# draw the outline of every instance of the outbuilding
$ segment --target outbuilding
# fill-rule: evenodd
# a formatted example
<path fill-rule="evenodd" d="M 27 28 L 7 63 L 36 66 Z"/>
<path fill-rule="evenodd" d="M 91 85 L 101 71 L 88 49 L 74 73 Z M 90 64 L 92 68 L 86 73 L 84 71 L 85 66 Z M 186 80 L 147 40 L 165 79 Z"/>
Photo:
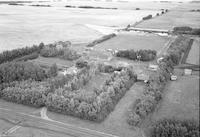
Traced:
<path fill-rule="evenodd" d="M 192 69 L 184 69 L 184 74 L 187 75 L 191 75 L 192 73 Z"/>

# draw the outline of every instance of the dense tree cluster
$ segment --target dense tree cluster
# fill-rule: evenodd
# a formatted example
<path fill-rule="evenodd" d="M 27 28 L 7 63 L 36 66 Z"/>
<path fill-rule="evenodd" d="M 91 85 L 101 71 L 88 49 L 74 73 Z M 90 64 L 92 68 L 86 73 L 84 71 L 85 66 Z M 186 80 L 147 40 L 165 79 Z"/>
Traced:
<path fill-rule="evenodd" d="M 180 27 L 174 27 L 173 29 L 173 33 L 178 34 L 185 34 L 196 35 L 200 35 L 200 28 L 192 28 L 188 26 L 182 26 Z"/>
<path fill-rule="evenodd" d="M 118 101 L 132 85 L 136 79 L 136 77 L 134 73 L 128 69 L 124 69 L 120 72 L 117 72 L 113 73 L 111 77 L 107 80 L 105 82 L 100 89 L 94 89 L 94 91 L 90 94 L 79 88 L 77 91 L 77 89 L 73 90 L 74 91 L 64 88 L 60 88 L 56 89 L 54 93 L 50 93 L 47 100 L 46 105 L 47 106 L 49 110 L 61 113 L 75 116 L 95 121 L 100 121 L 104 119 L 114 108 L 115 105 Z"/>
<path fill-rule="evenodd" d="M 193 121 L 186 120 L 180 121 L 182 120 L 168 119 L 163 119 L 165 120 L 161 120 L 154 124 L 151 131 L 151 137 L 199 137 L 199 124 Z"/>
<path fill-rule="evenodd" d="M 186 52 L 187 48 L 189 45 L 190 44 L 192 44 L 193 39 L 189 39 L 189 38 L 183 36 L 179 36 L 170 46 L 167 52 L 169 54 L 167 54 L 174 64 L 175 65 L 177 65 L 179 62 L 182 56 L 182 53 Z"/>
<path fill-rule="evenodd" d="M 35 52 L 39 52 L 42 47 L 43 46 L 35 46 L 35 45 L 31 47 L 19 48 L 21 49 L 16 49 L 9 51 L 5 51 L 1 53 L 0 54 L 0 64 L 6 62 L 11 61 L 17 58 L 19 58 L 23 56 L 28 55 Z"/>
<path fill-rule="evenodd" d="M 125 67 L 116 66 L 110 65 L 112 64 L 99 63 L 98 66 L 98 70 L 103 73 L 113 73 L 115 71 L 120 71 Z"/>
<path fill-rule="evenodd" d="M 178 64 L 181 58 L 178 58 L 174 59 L 174 56 L 171 54 L 177 53 L 181 54 L 184 52 L 188 45 L 187 40 L 183 39 L 183 37 L 178 37 L 176 41 L 169 46 L 168 54 L 165 56 L 163 58 L 159 63 L 159 68 L 157 72 L 155 72 L 155 74 L 150 75 L 150 79 L 145 89 L 144 88 L 143 96 L 138 99 L 132 107 L 131 111 L 129 113 L 127 121 L 130 125 L 137 126 L 138 126 L 145 117 L 152 112 L 153 112 L 156 106 L 162 98 L 162 93 L 164 89 L 166 83 L 170 78 L 171 74 L 173 71 L 173 65 L 174 65 Z"/>
<path fill-rule="evenodd" d="M 64 47 L 58 48 L 58 46 L 54 44 L 50 44 L 45 46 L 43 46 L 45 47 L 41 50 L 40 55 L 44 57 L 57 57 L 67 60 L 75 60 L 81 57 L 80 56 L 75 50 L 74 50 L 69 47 Z"/>
<path fill-rule="evenodd" d="M 151 13 L 150 15 L 148 15 L 144 17 L 143 16 L 143 20 L 147 20 L 152 18 L 152 17 Z"/>
<path fill-rule="evenodd" d="M 8 83 L 14 81 L 19 81 L 23 80 L 32 79 L 38 81 L 40 81 L 46 78 L 47 77 L 45 71 L 40 67 L 30 62 L 8 62 L 0 65 L 0 84 L 4 83 Z"/>
<path fill-rule="evenodd" d="M 113 33 L 111 34 L 105 35 L 100 38 L 96 40 L 95 40 L 87 45 L 87 47 L 92 47 L 107 40 L 112 38 L 116 36 L 117 35 Z"/>
<path fill-rule="evenodd" d="M 35 52 L 34 53 L 27 55 L 24 56 L 19 58 L 14 59 L 14 61 L 24 61 L 31 60 L 35 59 L 39 57 L 39 53 Z"/>
<path fill-rule="evenodd" d="M 126 58 L 133 60 L 149 61 L 154 60 L 156 56 L 156 53 L 158 53 L 154 50 L 143 50 L 135 51 L 132 49 L 130 50 L 119 50 L 116 54 L 117 57 L 121 57 Z"/>
<path fill-rule="evenodd" d="M 40 107 L 45 105 L 46 97 L 51 90 L 50 88 L 50 84 L 47 82 L 42 82 L 31 80 L 28 80 L 24 81 L 20 81 L 22 82 L 16 81 L 18 82 L 13 82 L 13 86 L 8 86 L 10 87 L 5 88 L 1 91 L 0 92 L 1 97 L 6 100 L 9 101 L 18 103 L 22 104 L 29 105 L 37 107 Z"/>

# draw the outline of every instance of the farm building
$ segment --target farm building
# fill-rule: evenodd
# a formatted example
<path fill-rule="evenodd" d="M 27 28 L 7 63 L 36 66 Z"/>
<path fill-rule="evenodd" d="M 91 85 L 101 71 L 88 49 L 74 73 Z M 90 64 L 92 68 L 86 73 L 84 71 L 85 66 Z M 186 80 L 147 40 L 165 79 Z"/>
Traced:
<path fill-rule="evenodd" d="M 184 74 L 187 75 L 191 75 L 192 73 L 192 69 L 184 69 Z"/>

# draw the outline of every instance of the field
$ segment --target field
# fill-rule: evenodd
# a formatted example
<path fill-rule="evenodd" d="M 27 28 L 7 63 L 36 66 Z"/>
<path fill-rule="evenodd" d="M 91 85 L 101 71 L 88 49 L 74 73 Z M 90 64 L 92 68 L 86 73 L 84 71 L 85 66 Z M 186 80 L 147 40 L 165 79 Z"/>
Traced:
<path fill-rule="evenodd" d="M 147 49 L 156 50 L 158 53 L 163 47 L 164 49 L 165 44 L 170 40 L 170 37 L 166 36 L 161 36 L 154 34 L 148 34 L 137 32 L 124 32 L 120 33 L 115 37 L 96 46 L 94 48 L 98 50 L 113 49 L 135 49 L 133 50 Z"/>
<path fill-rule="evenodd" d="M 199 65 L 199 50 L 200 46 L 199 48 L 200 44 L 200 39 L 196 38 L 194 41 L 190 51 L 188 57 L 186 61 L 186 63 L 195 65 Z"/>
<path fill-rule="evenodd" d="M 195 28 L 199 28 L 200 26 L 200 14 L 197 12 L 191 12 L 188 10 L 197 9 L 200 5 L 200 4 L 189 4 L 189 3 L 179 7 L 177 9 L 173 9 L 167 13 L 159 17 L 146 21 L 145 21 L 135 27 L 144 28 L 162 29 L 171 30 L 176 26 L 189 26 Z"/>
<path fill-rule="evenodd" d="M 181 119 L 193 119 L 197 121 L 198 121 L 199 115 L 199 85 L 198 87 L 199 82 L 199 78 L 197 75 L 194 75 L 190 76 L 180 76 L 176 82 L 169 82 L 165 90 L 166 95 L 161 104 L 158 111 L 156 112 L 155 113 L 152 118 L 155 120 L 157 120 L 163 118 L 171 118 L 175 117 Z"/>
<path fill-rule="evenodd" d="M 139 11 L 133 10 L 119 10 L 97 9 L 99 10 L 91 9 L 73 9 L 62 7 L 42 7 L 22 6 L 0 5 L 0 44 L 0 52 L 4 50 L 12 49 L 27 46 L 31 46 L 34 44 L 39 44 L 40 42 L 49 43 L 62 40 L 63 41 L 69 40 L 73 43 L 86 43 L 98 38 L 102 36 L 103 32 L 108 30 L 101 29 L 105 27 L 112 30 L 126 26 L 142 19 L 142 17 L 152 14 L 154 15 L 161 11 L 155 10 L 143 10 Z"/>

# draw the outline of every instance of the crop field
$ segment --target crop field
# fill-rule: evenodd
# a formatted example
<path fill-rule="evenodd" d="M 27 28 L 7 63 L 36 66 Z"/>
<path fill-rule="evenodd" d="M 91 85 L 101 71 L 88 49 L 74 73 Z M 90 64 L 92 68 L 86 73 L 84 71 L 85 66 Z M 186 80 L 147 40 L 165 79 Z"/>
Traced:
<path fill-rule="evenodd" d="M 164 48 L 165 44 L 170 40 L 170 37 L 165 36 L 161 36 L 154 34 L 149 34 L 133 32 L 128 32 L 130 33 L 122 33 L 117 36 L 94 47 L 94 48 L 99 50 L 112 49 L 135 49 L 133 50 L 147 49 L 156 50 L 157 52 L 163 48 Z"/>
<path fill-rule="evenodd" d="M 124 27 L 131 23 L 134 23 L 142 19 L 142 17 L 146 16 L 150 14 L 154 15 L 161 11 L 155 10 L 143 10 L 139 11 L 133 10 L 117 10 L 97 9 L 99 10 L 91 9 L 73 9 L 62 7 L 42 7 L 22 6 L 0 5 L 0 44 L 0 51 L 12 49 L 27 46 L 31 46 L 34 44 L 39 44 L 40 42 L 49 43 L 62 40 L 63 41 L 69 40 L 73 43 L 83 43 L 89 42 L 102 36 L 102 32 L 101 28 L 104 26 L 109 27 L 113 30 L 120 27 Z M 102 30 L 105 31 L 105 29 Z"/>
<path fill-rule="evenodd" d="M 159 10 L 162 8 L 160 7 L 167 9 L 171 9 L 180 5 L 181 5 L 180 3 L 176 2 L 168 2 L 150 1 L 135 1 L 125 2 L 127 1 L 120 2 L 112 1 L 112 3 L 103 1 L 83 1 L 74 0 L 70 1 L 66 1 L 68 2 L 63 1 L 58 3 L 54 2 L 44 2 L 47 4 L 60 7 L 64 5 L 79 6 L 83 6 L 87 5 L 88 6 L 92 6 L 96 7 L 97 4 L 99 7 L 114 8 L 123 9 L 128 10 L 126 9 L 132 10 L 136 10 L 134 9 L 139 8 L 143 10 Z"/>
<path fill-rule="evenodd" d="M 186 63 L 190 64 L 199 65 L 199 57 L 200 43 L 200 39 L 195 39 L 192 46 L 187 59 L 186 62 Z"/>
<path fill-rule="evenodd" d="M 190 8 L 180 7 L 177 9 L 172 10 L 167 13 L 163 15 L 147 21 L 145 21 L 135 27 L 143 28 L 147 28 L 160 29 L 172 30 L 174 28 L 172 27 L 181 26 L 189 26 L 195 28 L 199 28 L 200 26 L 200 14 L 197 12 L 192 12 L 188 11 L 196 8 L 197 8 L 197 5 L 200 6 L 200 4 L 196 4 L 195 6 L 191 6 Z"/>

